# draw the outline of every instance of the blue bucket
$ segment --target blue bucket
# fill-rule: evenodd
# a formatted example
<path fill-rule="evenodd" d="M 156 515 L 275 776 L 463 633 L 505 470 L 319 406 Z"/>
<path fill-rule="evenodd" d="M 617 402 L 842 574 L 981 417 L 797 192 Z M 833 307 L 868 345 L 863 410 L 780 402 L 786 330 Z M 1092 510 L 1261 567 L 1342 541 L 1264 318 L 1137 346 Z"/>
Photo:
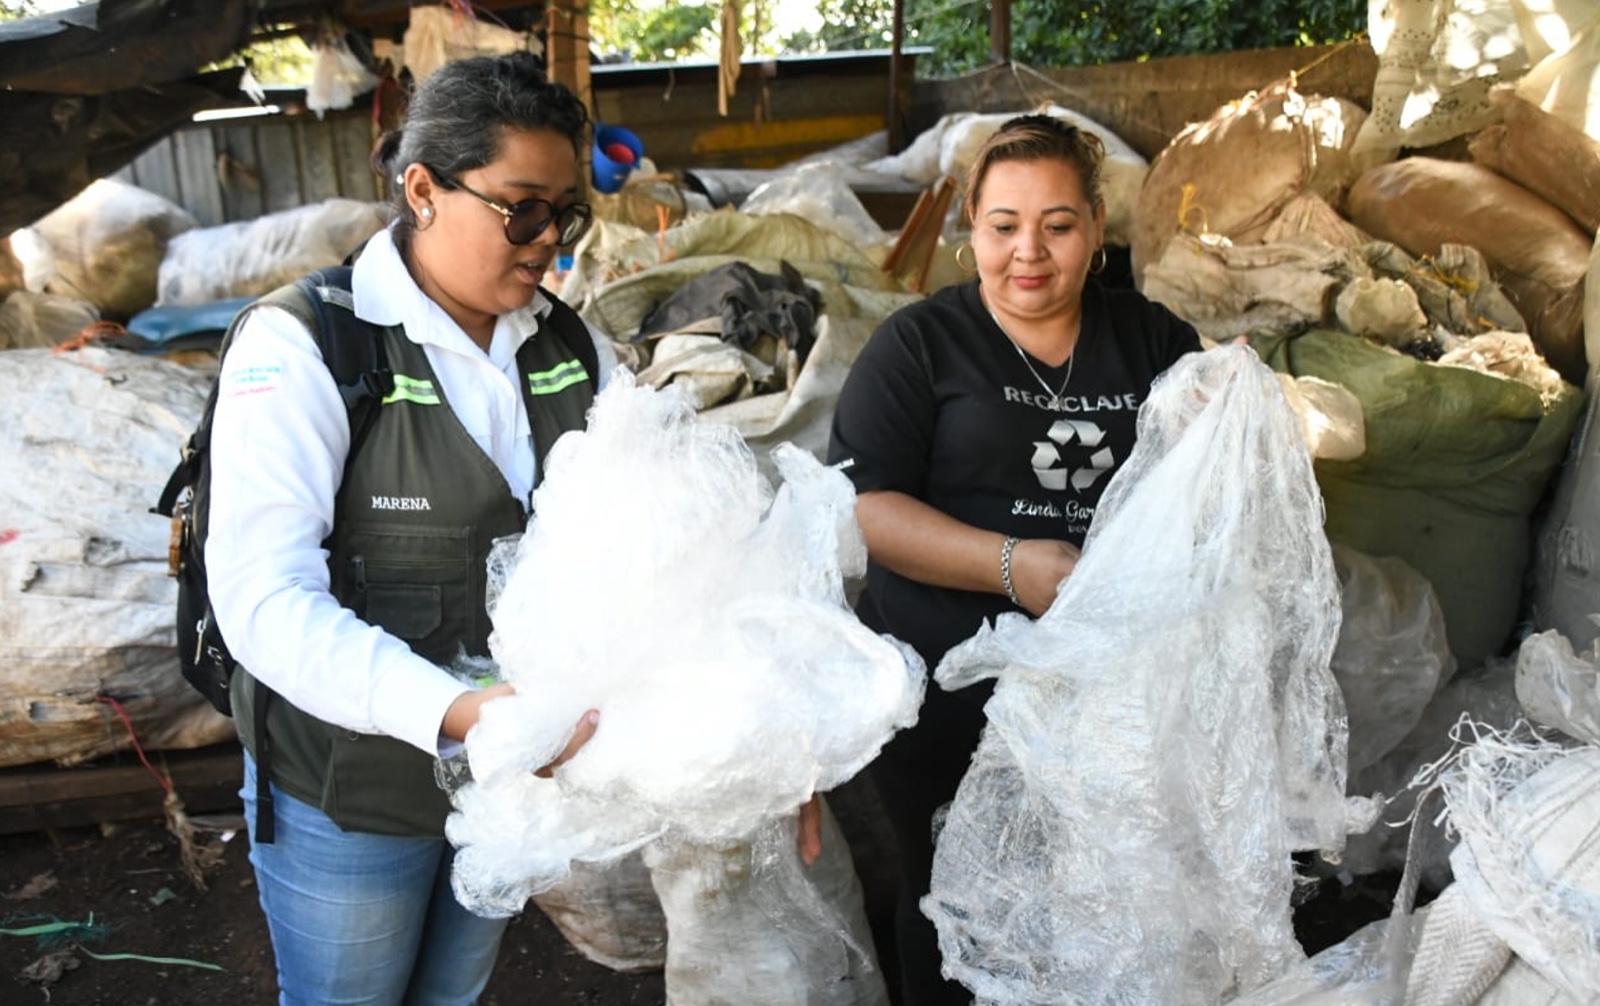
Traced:
<path fill-rule="evenodd" d="M 623 185 L 628 175 L 632 172 L 644 155 L 644 148 L 641 140 L 628 129 L 612 125 L 602 125 L 595 128 L 592 152 L 592 172 L 594 187 L 602 193 L 616 193 Z M 605 153 L 605 148 L 619 143 L 633 153 L 633 163 L 622 163 L 614 160 Z"/>

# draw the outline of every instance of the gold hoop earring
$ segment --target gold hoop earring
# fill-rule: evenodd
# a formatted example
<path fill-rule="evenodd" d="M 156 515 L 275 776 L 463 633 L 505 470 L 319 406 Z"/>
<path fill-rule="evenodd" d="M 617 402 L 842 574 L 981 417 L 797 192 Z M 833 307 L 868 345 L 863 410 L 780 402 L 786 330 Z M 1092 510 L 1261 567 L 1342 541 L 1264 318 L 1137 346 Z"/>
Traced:
<path fill-rule="evenodd" d="M 1097 275 L 1103 272 L 1107 268 L 1108 262 L 1108 253 L 1103 245 L 1096 248 L 1094 253 L 1092 253 L 1088 270 L 1091 275 Z"/>
<path fill-rule="evenodd" d="M 977 269 L 975 250 L 970 243 L 964 243 L 956 248 L 955 257 L 956 264 L 964 271 L 971 273 L 975 273 Z M 972 264 L 969 266 L 962 260 L 961 253 L 963 250 L 972 251 Z"/>

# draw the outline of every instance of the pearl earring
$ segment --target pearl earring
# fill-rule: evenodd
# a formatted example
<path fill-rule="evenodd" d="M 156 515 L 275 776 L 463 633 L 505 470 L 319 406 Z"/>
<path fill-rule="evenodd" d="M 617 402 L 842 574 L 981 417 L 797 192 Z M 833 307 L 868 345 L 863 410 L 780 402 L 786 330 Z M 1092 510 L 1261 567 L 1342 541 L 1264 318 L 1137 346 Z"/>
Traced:
<path fill-rule="evenodd" d="M 433 215 L 433 209 L 430 207 L 424 207 L 421 211 L 421 216 L 425 219 L 430 219 Z"/>

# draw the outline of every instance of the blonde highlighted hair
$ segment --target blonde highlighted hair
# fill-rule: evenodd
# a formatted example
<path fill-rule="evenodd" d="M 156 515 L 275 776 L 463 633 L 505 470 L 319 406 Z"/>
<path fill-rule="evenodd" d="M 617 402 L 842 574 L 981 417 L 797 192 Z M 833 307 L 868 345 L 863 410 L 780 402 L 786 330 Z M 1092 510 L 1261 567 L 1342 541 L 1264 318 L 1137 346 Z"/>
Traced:
<path fill-rule="evenodd" d="M 968 172 L 962 206 L 968 225 L 973 221 L 983 182 L 990 168 L 997 163 L 1007 161 L 1059 160 L 1070 165 L 1078 175 L 1084 192 L 1092 206 L 1102 202 L 1102 167 L 1105 156 L 1104 144 L 1098 136 L 1051 115 L 1036 112 L 1007 120 L 980 148 Z"/>

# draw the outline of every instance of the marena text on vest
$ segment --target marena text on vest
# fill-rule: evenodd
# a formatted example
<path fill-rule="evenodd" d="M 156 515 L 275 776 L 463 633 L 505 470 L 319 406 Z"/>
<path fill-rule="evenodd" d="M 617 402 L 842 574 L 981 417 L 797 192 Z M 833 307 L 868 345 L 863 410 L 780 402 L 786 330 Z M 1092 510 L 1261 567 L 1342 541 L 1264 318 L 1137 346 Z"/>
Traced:
<path fill-rule="evenodd" d="M 373 495 L 371 499 L 371 507 L 375 510 L 397 510 L 412 511 L 431 510 L 431 505 L 427 497 L 401 497 L 379 496 Z"/>

